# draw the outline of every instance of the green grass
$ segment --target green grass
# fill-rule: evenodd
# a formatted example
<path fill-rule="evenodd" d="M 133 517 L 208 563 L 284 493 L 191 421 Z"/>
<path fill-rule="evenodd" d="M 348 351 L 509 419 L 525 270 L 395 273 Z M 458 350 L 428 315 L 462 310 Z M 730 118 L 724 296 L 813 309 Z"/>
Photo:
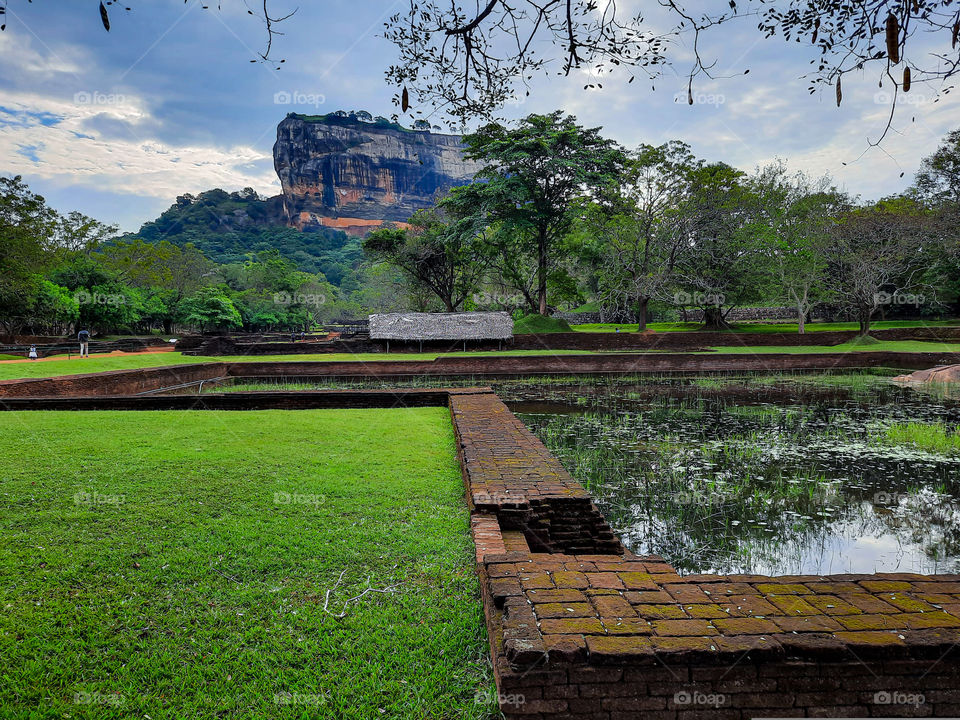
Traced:
<path fill-rule="evenodd" d="M 739 333 L 798 333 L 798 323 L 759 323 L 733 323 L 731 331 Z M 960 324 L 960 320 L 946 320 L 944 321 L 875 321 L 870 327 L 875 330 L 897 328 L 932 327 L 955 326 Z M 609 324 L 580 324 L 572 326 L 573 331 L 594 332 L 635 332 L 638 324 Z M 704 326 L 700 322 L 666 322 L 648 324 L 647 329 L 659 332 L 698 331 Z M 854 322 L 816 322 L 805 325 L 806 332 L 845 331 L 856 331 L 859 326 Z"/>
<path fill-rule="evenodd" d="M 474 697 L 492 690 L 482 612 L 453 433 L 446 409 L 422 409 L 217 412 L 0 412 L 0 717 L 219 718 L 487 718 L 494 708 Z M 323 611 L 326 594 L 343 577 L 328 606 L 335 614 L 368 586 L 393 592 L 371 593 L 347 605 L 343 620 Z M 311 502 L 279 504 L 276 493 L 297 493 Z M 283 692 L 307 704 L 276 704 Z"/>
<path fill-rule="evenodd" d="M 906 422 L 908 423 L 897 423 L 887 428 L 881 439 L 885 444 L 900 446 L 911 446 L 929 452 L 939 454 L 960 454 L 960 429 L 951 429 L 942 423 Z"/>
<path fill-rule="evenodd" d="M 711 349 L 719 353 L 748 354 L 764 354 L 779 353 L 798 354 L 821 353 L 872 352 L 874 351 L 943 353 L 960 353 L 960 343 L 925 342 L 921 341 L 876 341 L 872 343 L 852 342 L 829 346 L 716 346 Z"/>
<path fill-rule="evenodd" d="M 565 320 L 533 314 L 522 317 L 514 322 L 514 334 L 539 334 L 565 332 L 571 332 L 572 328 Z"/>

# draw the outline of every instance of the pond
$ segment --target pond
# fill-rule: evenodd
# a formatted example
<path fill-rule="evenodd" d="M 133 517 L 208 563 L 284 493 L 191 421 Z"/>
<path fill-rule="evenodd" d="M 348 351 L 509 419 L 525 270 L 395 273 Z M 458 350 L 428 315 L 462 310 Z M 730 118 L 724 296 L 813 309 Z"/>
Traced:
<path fill-rule="evenodd" d="M 662 555 L 682 573 L 828 574 L 852 572 L 960 572 L 960 402 L 941 391 L 906 388 L 891 382 L 892 370 L 836 374 L 822 373 L 695 377 L 609 377 L 429 380 L 352 383 L 348 387 L 492 385 L 501 397 L 590 492 L 620 538 L 634 553 Z M 342 388 L 345 384 L 311 383 L 299 385 L 272 385 L 275 389 Z M 238 385 L 230 389 L 265 389 L 254 385 Z"/>
<path fill-rule="evenodd" d="M 508 404 L 591 493 L 620 538 L 634 553 L 662 555 L 683 573 L 829 574 L 851 572 L 959 572 L 960 563 L 960 407 L 951 399 L 894 385 L 881 374 L 700 378 L 682 380 L 608 381 L 564 386 L 557 383 L 499 389 Z"/>

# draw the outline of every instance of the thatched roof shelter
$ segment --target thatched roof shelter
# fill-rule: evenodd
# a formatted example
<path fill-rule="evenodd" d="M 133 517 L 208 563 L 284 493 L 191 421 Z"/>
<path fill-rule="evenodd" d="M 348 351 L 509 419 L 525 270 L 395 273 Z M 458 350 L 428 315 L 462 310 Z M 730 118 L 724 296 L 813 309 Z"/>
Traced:
<path fill-rule="evenodd" d="M 374 340 L 419 341 L 503 340 L 513 339 L 513 320 L 508 312 L 463 312 L 461 313 L 391 313 L 369 315 L 370 338 Z"/>

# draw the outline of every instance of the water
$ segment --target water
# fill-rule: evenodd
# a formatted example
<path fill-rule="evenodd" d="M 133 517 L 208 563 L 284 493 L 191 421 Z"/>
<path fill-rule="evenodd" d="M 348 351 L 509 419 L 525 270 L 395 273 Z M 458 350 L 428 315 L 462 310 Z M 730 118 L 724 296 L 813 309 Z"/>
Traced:
<path fill-rule="evenodd" d="M 960 425 L 960 410 L 954 401 L 895 386 L 882 376 L 812 377 L 748 378 L 637 382 L 608 382 L 565 387 L 556 384 L 499 389 L 510 406 L 591 493 L 614 529 L 633 552 L 660 554 L 684 573 L 829 574 L 851 572 L 960 572 L 960 453 L 927 451 L 887 440 L 885 430 L 895 422 L 942 423 L 951 429 Z"/>

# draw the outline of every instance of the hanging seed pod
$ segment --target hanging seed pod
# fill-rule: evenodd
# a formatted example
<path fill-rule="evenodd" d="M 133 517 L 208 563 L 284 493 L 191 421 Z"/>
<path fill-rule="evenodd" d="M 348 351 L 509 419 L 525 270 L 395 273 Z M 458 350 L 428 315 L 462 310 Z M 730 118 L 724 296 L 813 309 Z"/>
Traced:
<path fill-rule="evenodd" d="M 886 46 L 888 57 L 893 64 L 897 64 L 900 60 L 899 53 L 899 25 L 896 16 L 889 14 L 886 23 Z"/>
<path fill-rule="evenodd" d="M 955 49 L 958 42 L 958 38 L 960 38 L 960 20 L 954 24 L 952 34 L 952 48 Z"/>
<path fill-rule="evenodd" d="M 838 75 L 836 83 L 836 103 L 838 107 L 840 106 L 842 99 L 841 79 Z"/>
<path fill-rule="evenodd" d="M 409 95 L 408 90 L 405 86 L 402 91 L 402 96 L 401 101 L 402 111 L 405 112 L 409 109 Z"/>
<path fill-rule="evenodd" d="M 903 79 L 902 88 L 904 92 L 909 92 L 911 85 L 911 71 L 909 66 L 904 68 L 903 75 Z"/>
<path fill-rule="evenodd" d="M 688 86 L 688 105 L 693 105 L 693 101 L 692 88 Z"/>

